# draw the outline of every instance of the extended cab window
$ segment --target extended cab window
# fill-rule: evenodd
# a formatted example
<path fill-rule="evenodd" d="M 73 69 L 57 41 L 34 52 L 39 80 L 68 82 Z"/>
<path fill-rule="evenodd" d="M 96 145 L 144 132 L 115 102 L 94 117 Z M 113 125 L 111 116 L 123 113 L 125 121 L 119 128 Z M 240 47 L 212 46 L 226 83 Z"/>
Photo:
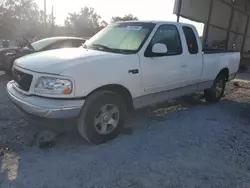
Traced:
<path fill-rule="evenodd" d="M 173 25 L 164 25 L 160 26 L 153 37 L 151 41 L 150 46 L 152 48 L 154 44 L 158 43 L 162 43 L 166 45 L 168 49 L 168 51 L 166 55 L 177 55 L 182 54 L 182 47 L 181 40 L 180 38 L 178 29 Z"/>
<path fill-rule="evenodd" d="M 190 54 L 197 54 L 198 52 L 198 46 L 196 37 L 194 32 L 193 29 L 187 26 L 183 26 L 183 29 L 184 33 L 187 43 L 188 49 Z"/>

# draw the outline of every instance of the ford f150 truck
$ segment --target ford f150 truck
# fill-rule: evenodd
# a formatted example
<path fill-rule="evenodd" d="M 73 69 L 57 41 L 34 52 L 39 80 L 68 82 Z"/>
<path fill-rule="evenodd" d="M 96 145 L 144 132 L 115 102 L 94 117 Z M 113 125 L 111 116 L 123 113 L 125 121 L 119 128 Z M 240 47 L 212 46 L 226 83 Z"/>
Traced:
<path fill-rule="evenodd" d="M 188 94 L 204 90 L 206 100 L 210 102 L 217 102 L 223 95 L 226 82 L 234 78 L 238 70 L 240 59 L 240 52 L 203 52 L 201 43 L 197 32 L 194 26 L 186 24 L 170 22 L 142 21 L 132 21 L 113 24 L 106 27 L 86 42 L 82 48 L 55 50 L 33 54 L 16 60 L 13 69 L 14 80 L 7 83 L 7 93 L 12 101 L 25 115 L 49 120 L 59 120 L 74 119 L 81 136 L 92 143 L 99 144 L 114 138 L 118 135 L 123 125 L 128 110 L 140 108 Z"/>

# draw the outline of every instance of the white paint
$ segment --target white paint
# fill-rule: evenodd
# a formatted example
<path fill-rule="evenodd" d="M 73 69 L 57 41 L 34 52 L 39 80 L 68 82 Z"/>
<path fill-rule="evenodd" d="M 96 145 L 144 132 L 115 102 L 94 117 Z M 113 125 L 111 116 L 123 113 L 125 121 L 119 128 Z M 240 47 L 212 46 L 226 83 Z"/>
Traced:
<path fill-rule="evenodd" d="M 80 63 L 86 63 L 90 61 L 94 61 L 98 59 L 102 59 L 103 60 L 106 58 L 115 58 L 121 55 L 117 54 L 112 54 L 105 52 L 93 50 L 87 50 L 82 47 L 78 48 L 71 48 L 67 49 L 67 48 L 57 50 L 43 51 L 45 52 L 35 53 L 18 59 L 13 63 L 17 66 L 22 67 L 26 67 L 27 70 L 32 70 L 38 72 L 44 72 L 54 74 L 59 74 L 66 69 Z M 36 63 L 34 63 L 34 59 L 36 59 Z"/>
<path fill-rule="evenodd" d="M 199 81 L 200 76 L 202 68 L 202 60 L 201 45 L 199 41 L 199 47 L 200 51 L 199 54 L 194 55 L 190 55 L 187 48 L 186 41 L 185 37 L 183 33 L 182 26 L 186 24 L 175 24 L 179 30 L 182 44 L 183 53 L 179 55 L 158 57 L 149 58 L 144 56 L 144 52 L 149 42 L 145 45 L 139 53 L 141 64 L 141 77 L 143 90 L 144 90 L 142 94 L 145 95 L 163 91 L 177 88 L 192 84 Z M 162 25 L 160 22 L 156 27 L 154 31 L 155 32 L 157 31 L 158 27 Z M 196 36 L 198 39 L 198 35 L 196 31 Z M 192 26 L 191 26 L 194 30 L 196 29 Z"/>
<path fill-rule="evenodd" d="M 33 75 L 33 79 L 30 90 L 27 95 L 40 94 L 33 92 L 38 79 L 43 76 L 57 77 L 70 79 L 73 83 L 74 92 L 68 95 L 45 95 L 50 98 L 63 98 L 84 97 L 100 87 L 111 84 L 121 85 L 129 90 L 133 98 L 137 98 L 142 96 L 179 88 L 195 84 L 206 81 L 213 81 L 220 71 L 224 68 L 229 68 L 229 74 L 237 73 L 240 59 L 240 53 L 225 53 L 209 54 L 202 55 L 201 44 L 194 26 L 172 22 L 155 22 L 156 26 L 143 46 L 137 54 L 132 54 L 128 55 L 103 52 L 91 50 L 86 50 L 81 48 L 75 49 L 64 49 L 42 53 L 25 57 L 18 60 L 14 66 L 15 68 Z M 162 25 L 170 25 L 175 25 L 179 32 L 183 50 L 182 54 L 178 55 L 158 57 L 153 57 L 149 58 L 144 56 L 144 52 L 158 28 Z M 185 36 L 181 26 L 190 26 L 195 32 L 198 42 L 199 54 L 191 55 L 188 51 Z M 128 72 L 133 69 L 139 69 L 139 74 L 133 74 Z"/>
<path fill-rule="evenodd" d="M 224 68 L 228 68 L 229 70 L 229 75 L 236 73 L 238 71 L 240 59 L 240 53 L 236 52 L 232 53 L 224 53 L 208 54 L 204 54 L 203 57 L 203 71 L 201 77 L 200 82 L 212 80 L 214 80 L 218 74 L 220 70 L 221 70 Z"/>

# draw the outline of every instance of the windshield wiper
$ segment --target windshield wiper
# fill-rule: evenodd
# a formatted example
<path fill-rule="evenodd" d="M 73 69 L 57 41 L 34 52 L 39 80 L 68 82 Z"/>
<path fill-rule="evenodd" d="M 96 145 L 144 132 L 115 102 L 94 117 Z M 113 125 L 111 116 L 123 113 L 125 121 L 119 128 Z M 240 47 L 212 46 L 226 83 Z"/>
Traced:
<path fill-rule="evenodd" d="M 115 53 L 126 54 L 132 54 L 136 52 L 132 50 L 120 49 L 113 49 L 114 54 Z"/>
<path fill-rule="evenodd" d="M 98 44 L 92 44 L 91 47 L 96 47 L 100 50 L 105 51 L 113 52 L 113 49 L 110 48 L 104 45 Z"/>
<path fill-rule="evenodd" d="M 131 54 L 135 52 L 132 50 L 118 49 L 110 48 L 104 45 L 98 44 L 93 44 L 90 46 L 84 45 L 85 48 L 93 48 L 98 50 L 112 52 L 112 53 L 127 54 Z"/>

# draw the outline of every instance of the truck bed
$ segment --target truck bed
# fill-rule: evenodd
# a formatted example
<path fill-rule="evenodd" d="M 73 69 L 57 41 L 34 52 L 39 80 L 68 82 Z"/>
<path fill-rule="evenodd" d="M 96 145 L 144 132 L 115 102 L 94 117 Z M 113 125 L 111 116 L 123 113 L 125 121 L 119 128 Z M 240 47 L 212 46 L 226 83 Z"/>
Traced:
<path fill-rule="evenodd" d="M 203 55 L 203 68 L 201 77 L 201 81 L 204 81 L 211 80 L 211 78 L 215 79 L 218 74 L 218 71 L 222 70 L 224 67 L 228 67 L 228 72 L 229 76 L 237 73 L 239 68 L 240 58 L 240 52 L 234 52 L 236 51 L 231 52 L 227 51 L 205 51 Z"/>

